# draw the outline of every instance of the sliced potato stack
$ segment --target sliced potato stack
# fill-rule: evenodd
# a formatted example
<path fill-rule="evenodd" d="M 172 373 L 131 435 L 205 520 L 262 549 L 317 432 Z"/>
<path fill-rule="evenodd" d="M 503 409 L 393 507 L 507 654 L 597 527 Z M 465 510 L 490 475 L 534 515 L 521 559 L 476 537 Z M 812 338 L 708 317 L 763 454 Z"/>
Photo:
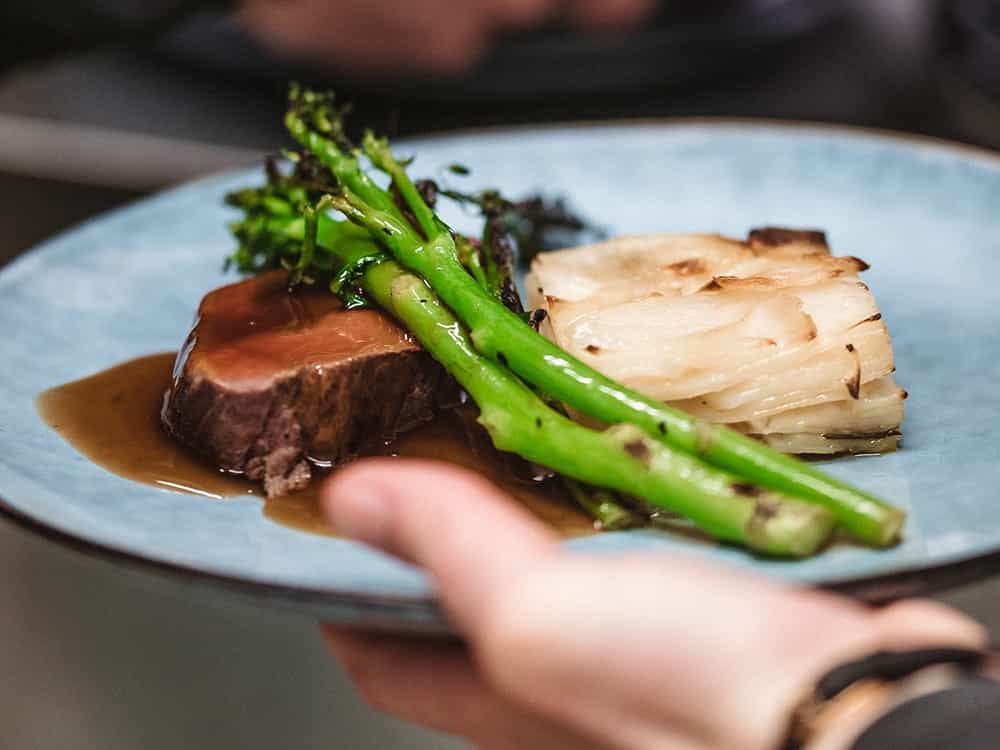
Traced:
<path fill-rule="evenodd" d="M 530 305 L 549 312 L 541 331 L 561 347 L 616 380 L 703 418 L 731 425 L 785 452 L 807 454 L 878 452 L 896 449 L 906 392 L 896 384 L 890 337 L 869 288 L 858 277 L 868 266 L 856 257 L 832 257 L 823 233 L 769 228 L 752 231 L 747 242 L 707 235 L 668 235 L 625 237 L 594 245 L 537 255 L 526 283 Z"/>

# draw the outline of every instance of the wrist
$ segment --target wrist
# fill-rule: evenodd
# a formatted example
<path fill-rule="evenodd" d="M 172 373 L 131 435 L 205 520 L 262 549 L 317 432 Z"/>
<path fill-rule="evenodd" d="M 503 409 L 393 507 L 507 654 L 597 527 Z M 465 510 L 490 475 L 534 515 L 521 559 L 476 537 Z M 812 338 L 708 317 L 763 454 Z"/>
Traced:
<path fill-rule="evenodd" d="M 895 637 L 881 628 L 876 614 L 865 610 L 857 611 L 853 622 L 840 625 L 834 634 L 821 626 L 812 628 L 810 650 L 797 656 L 782 687 L 782 696 L 775 706 L 777 716 L 767 747 L 785 749 L 793 740 L 795 746 L 805 746 L 807 738 L 789 736 L 790 727 L 798 724 L 801 707 L 814 695 L 817 682 L 826 674 L 840 665 L 852 662 L 887 647 Z M 819 731 L 825 732 L 833 727 L 854 726 L 876 716 L 887 695 L 875 684 L 859 684 L 848 689 L 843 696 L 843 700 L 829 706 L 830 710 L 822 715 L 804 717 Z"/>
<path fill-rule="evenodd" d="M 780 747 L 787 739 L 794 712 L 814 693 L 817 682 L 834 668 L 880 652 L 934 648 L 983 649 L 987 641 L 985 632 L 979 625 L 954 610 L 929 602 L 905 602 L 875 611 L 824 593 L 796 592 L 783 615 L 772 618 L 768 638 L 758 646 L 758 664 L 764 664 L 754 679 L 747 681 L 743 704 L 728 715 L 743 718 L 742 722 L 730 722 L 726 735 L 715 745 L 769 750 Z M 836 738 L 855 736 L 892 706 L 899 696 L 892 685 L 870 684 L 845 692 L 844 699 L 823 720 L 810 742 L 819 741 L 820 728 L 827 744 L 821 747 L 799 743 L 810 750 L 839 750 L 850 747 L 849 742 L 838 747 Z"/>
<path fill-rule="evenodd" d="M 769 616 L 760 615 L 761 627 L 742 634 L 747 655 L 745 673 L 734 672 L 726 704 L 715 711 L 716 733 L 705 742 L 705 747 L 730 747 L 745 750 L 773 750 L 780 747 L 787 737 L 792 714 L 823 674 L 840 664 L 856 659 L 882 647 L 882 636 L 876 617 L 871 611 L 848 600 L 816 591 L 788 589 L 779 599 L 768 604 Z"/>
<path fill-rule="evenodd" d="M 931 602 L 907 601 L 869 615 L 872 646 L 865 654 L 845 659 L 814 681 L 792 714 L 786 747 L 799 747 L 805 750 L 849 750 L 874 723 L 902 705 L 958 685 L 973 672 L 987 668 L 987 633 L 978 624 L 958 612 Z"/>
<path fill-rule="evenodd" d="M 812 716 L 799 716 L 793 720 L 796 725 L 790 733 L 788 747 L 800 747 L 804 750 L 847 750 L 868 726 L 889 710 L 893 692 L 892 686 L 873 680 L 864 680 L 850 687 L 827 705 L 811 712 Z"/>

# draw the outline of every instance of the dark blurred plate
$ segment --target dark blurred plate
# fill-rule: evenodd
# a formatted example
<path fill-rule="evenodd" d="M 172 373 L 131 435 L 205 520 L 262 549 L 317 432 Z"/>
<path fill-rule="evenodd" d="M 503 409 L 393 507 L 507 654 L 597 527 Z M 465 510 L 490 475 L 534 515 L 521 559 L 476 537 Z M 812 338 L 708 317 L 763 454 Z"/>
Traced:
<path fill-rule="evenodd" d="M 944 6 L 947 29 L 945 55 L 957 72 L 988 95 L 1000 101 L 1000 0 L 954 0 Z"/>
<path fill-rule="evenodd" d="M 942 7 L 942 35 L 940 76 L 941 90 L 947 104 L 950 117 L 962 138 L 1000 149 L 1000 0 L 953 0 Z"/>
<path fill-rule="evenodd" d="M 505 38 L 490 57 L 472 74 L 449 77 L 411 77 L 364 81 L 365 89 L 387 94 L 427 98 L 539 97 L 561 95 L 597 94 L 690 83 L 739 66 L 764 49 L 801 36 L 830 21 L 844 4 L 833 0 L 673 0 L 640 29 L 620 33 L 584 34 L 561 29 L 550 29 Z M 164 41 L 160 49 L 172 59 L 224 73 L 276 81 L 302 77 L 342 84 L 345 78 L 334 67 L 306 69 L 267 54 L 233 23 L 215 17 L 197 17 Z"/>

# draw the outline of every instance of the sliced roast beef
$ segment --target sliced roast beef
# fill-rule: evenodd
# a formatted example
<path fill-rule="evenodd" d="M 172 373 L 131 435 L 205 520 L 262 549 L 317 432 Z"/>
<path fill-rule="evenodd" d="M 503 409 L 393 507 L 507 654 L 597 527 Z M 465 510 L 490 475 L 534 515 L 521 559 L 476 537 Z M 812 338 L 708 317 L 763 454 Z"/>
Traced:
<path fill-rule="evenodd" d="M 315 467 L 341 464 L 432 418 L 439 409 L 457 400 L 458 387 L 429 355 L 389 318 L 372 309 L 346 310 L 327 289 L 305 287 L 288 292 L 285 272 L 272 272 L 218 289 L 203 298 L 194 327 L 176 361 L 171 387 L 164 400 L 161 420 L 170 434 L 216 463 L 222 471 L 241 473 L 263 482 L 268 496 L 282 495 L 305 487 Z"/>

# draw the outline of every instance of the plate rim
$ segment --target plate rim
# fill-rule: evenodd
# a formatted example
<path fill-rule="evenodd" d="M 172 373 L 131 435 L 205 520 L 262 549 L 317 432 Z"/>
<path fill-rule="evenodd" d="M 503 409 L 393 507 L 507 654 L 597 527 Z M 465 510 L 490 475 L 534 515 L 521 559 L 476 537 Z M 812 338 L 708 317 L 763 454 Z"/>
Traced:
<path fill-rule="evenodd" d="M 346 606 L 361 610 L 350 622 L 380 626 L 388 619 L 411 628 L 419 621 L 419 629 L 434 633 L 453 633 L 437 597 L 381 594 L 340 589 L 280 585 L 209 571 L 193 566 L 147 557 L 135 552 L 94 541 L 56 527 L 16 509 L 0 495 L 0 517 L 21 530 L 90 558 L 138 572 L 171 579 L 177 583 L 201 584 L 229 593 L 260 600 L 265 593 L 269 601 L 279 605 L 320 607 L 327 606 Z M 992 551 L 971 555 L 933 565 L 923 565 L 894 572 L 819 582 L 792 582 L 771 578 L 777 584 L 835 592 L 872 605 L 882 605 L 903 599 L 957 588 L 1000 574 L 1000 547 Z"/>
<path fill-rule="evenodd" d="M 294 607 L 345 606 L 359 610 L 350 621 L 378 626 L 387 620 L 402 627 L 412 626 L 415 617 L 428 632 L 452 633 L 436 597 L 399 595 L 307 586 L 287 586 L 203 569 L 181 563 L 147 557 L 141 553 L 86 538 L 22 511 L 0 494 L 0 517 L 22 530 L 97 560 L 183 583 L 202 584 L 231 593 Z M 696 116 L 581 120 L 557 123 L 475 127 L 429 133 L 396 141 L 403 146 L 481 136 L 510 136 L 606 129 L 658 128 L 703 128 L 706 134 L 737 131 L 775 134 L 836 135 L 855 141 L 879 142 L 964 159 L 1000 169 L 1000 151 L 939 137 L 884 128 L 818 121 L 769 118 Z M 822 582 L 785 582 L 790 585 L 830 590 L 874 604 L 954 588 L 1000 574 L 1000 544 L 994 549 L 885 573 L 829 579 Z M 154 192 L 71 225 L 18 254 L 0 268 L 0 277 L 15 271 L 23 260 L 76 232 L 147 203 L 253 169 L 253 164 L 210 173 Z"/>
<path fill-rule="evenodd" d="M 394 143 L 404 145 L 482 135 L 510 135 L 594 129 L 626 129 L 638 127 L 704 127 L 709 130 L 734 130 L 742 128 L 761 131 L 772 130 L 796 131 L 817 134 L 833 132 L 857 140 L 873 140 L 898 144 L 907 144 L 929 150 L 962 155 L 1000 167 L 1000 150 L 987 146 L 963 142 L 946 137 L 900 130 L 888 127 L 798 118 L 699 115 L 679 116 L 663 116 L 583 119 L 557 122 L 472 126 L 439 131 L 393 139 Z M 207 175 L 154 194 L 158 194 L 196 183 L 213 175 Z M 216 176 L 234 171 L 218 172 Z"/>

